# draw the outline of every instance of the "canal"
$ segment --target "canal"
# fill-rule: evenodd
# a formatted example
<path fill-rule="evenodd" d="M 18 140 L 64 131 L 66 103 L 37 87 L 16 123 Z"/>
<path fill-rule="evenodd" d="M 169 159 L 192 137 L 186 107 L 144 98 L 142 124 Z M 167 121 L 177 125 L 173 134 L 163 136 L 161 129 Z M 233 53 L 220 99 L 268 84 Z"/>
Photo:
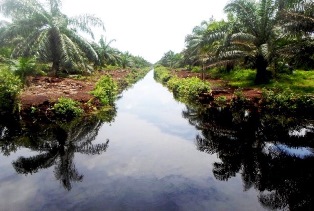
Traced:
<path fill-rule="evenodd" d="M 0 210 L 234 210 L 250 210 L 312 208 L 313 202 L 313 127 L 312 123 L 291 124 L 280 132 L 278 124 L 270 129 L 268 119 L 250 121 L 247 112 L 235 128 L 219 121 L 226 120 L 232 115 L 233 126 L 237 115 L 227 113 L 205 114 L 194 110 L 174 99 L 172 94 L 164 87 L 153 79 L 153 70 L 145 78 L 123 93 L 116 103 L 116 110 L 104 115 L 103 119 L 88 119 L 69 124 L 61 124 L 40 128 L 36 127 L 30 128 L 24 125 L 17 127 L 3 124 L 0 133 Z M 242 128 L 253 130 L 244 134 Z M 290 144 L 295 140 L 304 145 Z"/>

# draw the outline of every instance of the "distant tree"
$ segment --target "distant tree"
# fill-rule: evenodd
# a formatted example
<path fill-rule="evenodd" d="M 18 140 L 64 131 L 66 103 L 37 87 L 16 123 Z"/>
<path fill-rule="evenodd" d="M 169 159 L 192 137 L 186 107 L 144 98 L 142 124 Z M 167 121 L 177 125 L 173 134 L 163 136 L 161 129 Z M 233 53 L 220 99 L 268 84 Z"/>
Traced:
<path fill-rule="evenodd" d="M 98 56 L 96 52 L 88 41 L 78 34 L 79 30 L 93 37 L 93 33 L 90 26 L 96 26 L 104 28 L 103 22 L 97 17 L 90 15 L 83 15 L 71 18 L 61 12 L 61 0 L 46 0 L 46 4 L 36 0 L 3 0 L 0 4 L 0 12 L 7 17 L 11 18 L 12 22 L 5 29 L 0 35 L 0 44 L 4 46 L 6 43 L 11 43 L 13 47 L 12 57 L 29 57 L 36 56 L 39 61 L 46 62 L 51 62 L 53 74 L 58 74 L 61 69 L 80 69 L 85 72 L 88 68 L 88 61 L 94 61 L 98 60 Z"/>
<path fill-rule="evenodd" d="M 120 66 L 123 68 L 132 67 L 134 63 L 133 62 L 132 55 L 128 52 L 124 52 L 126 53 L 121 53 L 120 58 Z"/>
<path fill-rule="evenodd" d="M 107 42 L 107 40 L 102 36 L 98 44 L 93 44 L 94 48 L 95 48 L 99 58 L 97 65 L 103 66 L 108 65 L 118 65 L 121 59 L 121 53 L 120 51 L 116 49 L 111 47 L 110 44 L 115 41 L 114 39 Z"/>
<path fill-rule="evenodd" d="M 174 52 L 170 50 L 171 51 L 166 52 L 163 57 L 162 57 L 158 63 L 166 67 L 174 68 L 175 67 L 179 67 L 183 60 L 182 55 L 179 53 L 174 53 Z"/>

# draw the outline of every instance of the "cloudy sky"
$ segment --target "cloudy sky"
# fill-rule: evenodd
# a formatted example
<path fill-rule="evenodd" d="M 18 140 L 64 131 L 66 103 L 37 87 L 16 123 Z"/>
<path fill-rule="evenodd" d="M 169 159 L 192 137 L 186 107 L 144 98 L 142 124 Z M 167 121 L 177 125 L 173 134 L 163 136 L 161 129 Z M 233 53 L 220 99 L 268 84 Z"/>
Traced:
<path fill-rule="evenodd" d="M 165 52 L 172 50 L 179 53 L 184 47 L 184 39 L 187 34 L 191 33 L 193 27 L 200 24 L 202 20 L 207 20 L 212 16 L 216 19 L 220 20 L 224 17 L 223 8 L 229 0 L 79 0 L 63 0 L 63 9 L 64 13 L 70 16 L 87 13 L 96 15 L 104 21 L 106 30 L 104 36 L 109 40 L 114 39 L 117 41 L 112 43 L 112 46 L 117 48 L 122 51 L 128 51 L 134 55 L 138 55 L 153 63 L 159 60 Z"/>

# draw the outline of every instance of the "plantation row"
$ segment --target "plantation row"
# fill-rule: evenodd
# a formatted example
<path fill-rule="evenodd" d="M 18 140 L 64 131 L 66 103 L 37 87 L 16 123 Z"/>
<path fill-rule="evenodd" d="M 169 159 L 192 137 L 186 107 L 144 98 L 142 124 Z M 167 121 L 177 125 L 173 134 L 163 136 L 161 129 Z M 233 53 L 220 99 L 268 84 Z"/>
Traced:
<path fill-rule="evenodd" d="M 313 37 L 314 29 L 314 2 L 306 0 L 232 0 L 225 6 L 224 10 L 227 16 L 227 20 L 216 20 L 212 18 L 208 21 L 204 21 L 193 29 L 192 33 L 187 35 L 185 41 L 185 49 L 179 53 L 175 53 L 171 51 L 166 52 L 157 64 L 172 68 L 184 68 L 196 72 L 208 73 L 217 68 L 221 72 L 231 73 L 243 69 L 252 69 L 255 73 L 251 79 L 251 83 L 260 84 L 268 84 L 270 80 L 275 81 L 280 80 L 283 76 L 293 74 L 295 70 L 314 70 L 314 41 Z M 314 87 L 313 80 L 307 84 L 313 88 Z"/>

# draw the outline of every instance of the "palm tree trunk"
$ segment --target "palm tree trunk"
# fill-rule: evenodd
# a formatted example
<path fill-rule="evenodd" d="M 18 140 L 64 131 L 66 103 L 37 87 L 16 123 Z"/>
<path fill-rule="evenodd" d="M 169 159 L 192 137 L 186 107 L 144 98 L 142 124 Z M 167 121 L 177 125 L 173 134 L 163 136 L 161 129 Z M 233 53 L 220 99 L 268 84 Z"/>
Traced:
<path fill-rule="evenodd" d="M 54 61 L 52 65 L 52 72 L 53 76 L 57 77 L 60 69 L 60 65 L 58 61 Z"/>
<path fill-rule="evenodd" d="M 266 59 L 261 55 L 258 55 L 256 59 L 256 66 L 257 70 L 255 80 L 255 84 L 264 84 L 269 83 L 270 76 L 267 70 L 268 63 Z"/>

